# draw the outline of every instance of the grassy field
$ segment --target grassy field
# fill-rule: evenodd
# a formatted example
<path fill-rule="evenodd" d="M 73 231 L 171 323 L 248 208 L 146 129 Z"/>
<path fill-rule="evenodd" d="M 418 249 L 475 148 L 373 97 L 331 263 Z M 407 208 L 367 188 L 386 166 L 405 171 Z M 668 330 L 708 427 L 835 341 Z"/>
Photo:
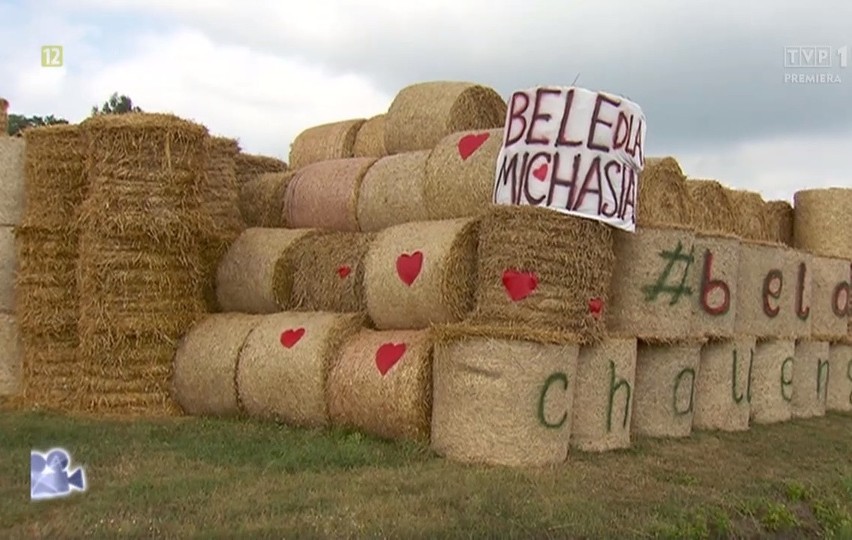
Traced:
<path fill-rule="evenodd" d="M 839 415 L 756 428 L 745 434 L 699 434 L 681 441 L 641 440 L 629 451 L 598 455 L 573 454 L 567 464 L 553 469 L 524 470 L 463 466 L 434 457 L 423 447 L 382 442 L 353 433 L 294 430 L 272 424 L 243 421 L 180 419 L 152 422 L 95 421 L 31 413 L 1 412 L 0 417 L 0 529 L 4 538 L 221 538 L 230 537 L 273 538 L 623 538 L 646 537 L 683 538 L 852 538 L 852 417 Z M 70 450 L 73 462 L 85 467 L 90 489 L 61 500 L 29 502 L 28 454 L 31 449 L 47 450 L 55 445 Z"/>

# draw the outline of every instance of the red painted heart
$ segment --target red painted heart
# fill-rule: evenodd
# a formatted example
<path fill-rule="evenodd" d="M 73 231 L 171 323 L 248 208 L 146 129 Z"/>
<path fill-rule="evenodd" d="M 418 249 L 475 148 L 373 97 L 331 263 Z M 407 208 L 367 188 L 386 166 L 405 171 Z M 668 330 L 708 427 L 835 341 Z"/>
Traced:
<path fill-rule="evenodd" d="M 347 265 L 343 265 L 338 268 L 337 273 L 341 279 L 345 278 L 350 275 L 351 271 L 351 267 Z"/>
<path fill-rule="evenodd" d="M 419 275 L 421 271 L 423 262 L 423 255 L 421 251 L 416 251 L 410 254 L 404 253 L 397 258 L 396 265 L 397 272 L 402 282 L 408 286 L 412 285 Z"/>
<path fill-rule="evenodd" d="M 589 300 L 588 305 L 589 311 L 595 319 L 599 319 L 602 313 L 604 307 L 604 303 L 602 299 L 597 297 Z"/>
<path fill-rule="evenodd" d="M 509 269 L 504 271 L 502 278 L 503 285 L 511 300 L 516 302 L 524 299 L 534 292 L 537 288 L 538 284 L 538 276 L 532 272 L 520 272 L 516 270 Z"/>
<path fill-rule="evenodd" d="M 384 376 L 402 357 L 406 351 L 406 345 L 403 343 L 396 344 L 392 343 L 385 343 L 376 350 L 375 360 L 378 371 Z"/>
<path fill-rule="evenodd" d="M 301 339 L 305 333 L 305 328 L 299 328 L 297 329 L 289 329 L 282 332 L 280 336 L 280 341 L 283 346 L 289 349 L 296 345 Z"/>
<path fill-rule="evenodd" d="M 462 160 L 466 160 L 487 141 L 491 133 L 485 132 L 478 134 L 470 134 L 461 138 L 458 143 L 458 151 Z"/>
<path fill-rule="evenodd" d="M 533 176 L 540 181 L 545 181 L 547 176 L 548 170 L 548 166 L 545 164 L 543 164 L 538 167 L 532 171 Z"/>

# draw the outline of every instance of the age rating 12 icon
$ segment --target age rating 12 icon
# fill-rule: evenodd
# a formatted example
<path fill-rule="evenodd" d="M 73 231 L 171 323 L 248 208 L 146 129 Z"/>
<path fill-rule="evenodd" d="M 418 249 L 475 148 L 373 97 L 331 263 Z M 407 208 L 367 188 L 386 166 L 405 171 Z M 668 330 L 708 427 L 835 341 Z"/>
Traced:
<path fill-rule="evenodd" d="M 41 67 L 63 67 L 63 47 L 58 45 L 47 45 L 41 47 Z"/>

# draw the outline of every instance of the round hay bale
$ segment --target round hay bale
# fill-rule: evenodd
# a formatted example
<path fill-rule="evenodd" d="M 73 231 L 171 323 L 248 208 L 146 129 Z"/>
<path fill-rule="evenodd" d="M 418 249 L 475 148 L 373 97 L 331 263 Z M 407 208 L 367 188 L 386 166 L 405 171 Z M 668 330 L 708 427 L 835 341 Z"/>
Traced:
<path fill-rule="evenodd" d="M 241 186 L 263 174 L 268 173 L 279 173 L 286 172 L 291 169 L 285 162 L 277 158 L 267 156 L 248 154 L 240 152 L 235 157 L 235 164 L 237 184 Z"/>
<path fill-rule="evenodd" d="M 614 261 L 612 228 L 598 221 L 565 215 L 548 209 L 529 206 L 495 206 L 482 217 L 479 238 L 476 306 L 470 318 L 470 322 L 490 327 L 492 332 L 502 332 L 503 337 L 553 343 L 570 343 L 585 344 L 600 340 L 604 336 L 609 308 L 609 291 Z"/>
<path fill-rule="evenodd" d="M 852 339 L 830 344 L 829 367 L 829 378 L 827 387 L 826 410 L 836 412 L 852 412 Z"/>
<path fill-rule="evenodd" d="M 748 392 L 752 361 L 757 339 L 750 337 L 738 337 L 720 341 L 711 341 L 702 347 L 695 388 L 695 407 L 693 421 L 693 430 L 737 432 L 749 430 L 750 406 Z"/>
<path fill-rule="evenodd" d="M 812 256 L 810 265 L 812 278 L 813 296 L 813 301 L 810 305 L 811 309 L 811 334 L 814 339 L 820 341 L 837 341 L 847 336 L 849 311 L 852 307 L 852 263 L 846 260 L 824 257 Z"/>
<path fill-rule="evenodd" d="M 614 235 L 615 260 L 630 263 L 620 265 L 613 271 L 607 322 L 609 330 L 620 335 L 634 336 L 644 340 L 667 341 L 702 336 L 704 332 L 693 323 L 693 308 L 698 294 L 692 274 L 701 273 L 698 269 L 694 233 L 684 229 L 637 228 L 635 233 L 616 231 Z"/>
<path fill-rule="evenodd" d="M 638 227 L 661 228 L 672 226 L 679 227 L 689 227 L 693 223 L 692 210 L 692 205 L 686 183 L 686 177 L 676 159 L 672 157 L 650 157 L 645 160 L 644 167 L 638 178 L 638 203 L 636 209 L 636 223 Z"/>
<path fill-rule="evenodd" d="M 466 82 L 453 82 L 435 81 L 415 84 L 403 88 L 394 99 L 385 117 L 385 148 L 389 154 L 432 149 L 447 135 L 462 131 L 502 128 L 507 112 L 507 104 L 496 91 L 490 88 Z"/>
<path fill-rule="evenodd" d="M 436 344 L 434 355 L 431 447 L 438 454 L 454 461 L 519 467 L 563 464 L 568 454 L 573 417 L 573 403 L 576 381 L 576 366 L 579 349 L 577 345 L 551 345 L 531 342 L 486 338 L 446 340 Z"/>
<path fill-rule="evenodd" d="M 223 416 L 236 415 L 240 412 L 235 381 L 237 361 L 241 350 L 249 334 L 261 320 L 263 316 L 234 313 L 224 313 L 209 316 L 193 327 L 182 339 L 175 354 L 173 382 L 175 399 L 187 414 Z"/>
<path fill-rule="evenodd" d="M 731 199 L 728 194 L 728 190 L 717 181 L 701 179 L 688 179 L 685 183 L 692 207 L 692 226 L 699 232 L 709 234 L 737 234 L 734 225 L 736 218 Z"/>
<path fill-rule="evenodd" d="M 598 344 L 584 347 L 579 352 L 575 393 L 573 407 L 573 420 L 571 438 L 571 447 L 585 452 L 602 452 L 631 447 L 630 435 L 637 352 L 637 341 L 632 338 L 620 338 L 610 337 Z"/>
<path fill-rule="evenodd" d="M 384 142 L 385 132 L 385 114 L 380 114 L 365 121 L 358 130 L 353 147 L 353 157 L 369 157 L 380 158 L 387 155 Z"/>
<path fill-rule="evenodd" d="M 385 330 L 426 328 L 431 324 L 458 322 L 473 308 L 478 221 L 466 219 L 397 225 L 377 233 L 365 257 L 364 285 L 367 311 L 376 328 Z"/>
<path fill-rule="evenodd" d="M 14 316 L 10 314 L 0 313 L 0 396 L 10 396 L 15 395 L 20 391 L 22 371 L 22 354 L 19 330 Z"/>
<path fill-rule="evenodd" d="M 282 280 L 273 282 L 276 301 L 280 306 L 288 306 L 295 311 L 323 311 L 343 313 L 354 312 L 366 312 L 366 301 L 364 289 L 364 259 L 374 235 L 361 233 L 324 232 L 305 236 L 295 242 L 277 262 L 275 276 Z"/>
<path fill-rule="evenodd" d="M 695 336 L 717 339 L 734 337 L 738 288 L 737 283 L 740 261 L 740 240 L 735 237 L 711 236 L 695 233 L 695 267 L 691 275 L 691 286 L 694 290 L 692 305 L 692 322 Z"/>
<path fill-rule="evenodd" d="M 295 174 L 294 172 L 283 172 L 279 173 L 264 173 L 251 180 L 247 181 L 239 188 L 238 205 L 242 219 L 248 227 L 261 227 L 274 228 L 287 226 L 285 219 L 285 196 L 290 182 Z"/>
<path fill-rule="evenodd" d="M 752 364 L 750 420 L 754 424 L 769 424 L 788 421 L 792 416 L 791 403 L 794 391 L 793 384 L 794 379 L 795 345 L 794 340 L 780 339 L 773 339 L 765 341 L 758 341 Z"/>
<path fill-rule="evenodd" d="M 329 424 L 326 391 L 327 378 L 334 359 L 338 357 L 342 345 L 362 328 L 364 320 L 360 315 L 313 312 L 284 312 L 264 316 L 247 338 L 239 355 L 236 379 L 239 401 L 244 411 L 253 417 L 276 420 L 292 426 L 307 427 L 321 427 Z"/>
<path fill-rule="evenodd" d="M 13 227 L 0 226 L 0 312 L 15 312 L 15 284 L 17 269 L 17 260 L 14 231 Z"/>
<path fill-rule="evenodd" d="M 382 438 L 394 440 L 428 440 L 430 431 L 432 391 L 432 361 L 433 343 L 428 330 L 384 331 L 363 330 L 345 343 L 328 376 L 327 397 L 329 416 L 334 424 L 351 428 Z"/>
<path fill-rule="evenodd" d="M 367 171 L 375 162 L 376 158 L 351 158 L 319 162 L 301 169 L 289 184 L 285 197 L 285 215 L 288 226 L 294 228 L 318 228 L 346 232 L 356 232 L 360 230 L 357 219 L 358 197 L 362 181 Z"/>
<path fill-rule="evenodd" d="M 430 151 L 409 152 L 381 158 L 368 169 L 360 188 L 357 211 L 357 221 L 362 231 L 375 232 L 398 224 L 425 221 L 429 220 L 423 200 L 422 192 L 425 181 L 426 163 Z"/>
<path fill-rule="evenodd" d="M 25 151 L 26 145 L 24 138 L 12 137 L 6 137 L 4 130 L 0 135 L 0 225 L 11 226 L 18 225 L 21 221 L 26 205 Z"/>
<path fill-rule="evenodd" d="M 829 365 L 830 346 L 828 342 L 805 339 L 797 341 L 795 348 L 795 360 L 793 366 L 793 389 L 791 405 L 791 414 L 793 418 L 807 418 L 825 416 L 826 410 L 827 384 L 829 380 Z"/>
<path fill-rule="evenodd" d="M 833 257 L 852 260 L 852 192 L 852 188 L 827 188 L 797 191 L 794 195 L 794 247 L 822 256 Z"/>
<path fill-rule="evenodd" d="M 236 140 L 223 137 L 209 137 L 205 141 L 207 155 L 205 172 L 199 191 L 202 211 L 211 218 L 212 228 L 203 230 L 202 234 L 206 237 L 220 238 L 237 234 L 245 227 L 239 208 L 239 192 L 237 188 L 235 158 L 240 149 Z"/>
<path fill-rule="evenodd" d="M 443 138 L 432 151 L 427 162 L 425 181 L 422 187 L 425 207 L 429 219 L 446 219 L 476 216 L 491 206 L 495 179 L 495 170 L 498 157 L 503 144 L 503 133 L 502 129 L 466 131 L 449 135 Z"/>
<path fill-rule="evenodd" d="M 759 193 L 743 190 L 728 190 L 728 194 L 731 200 L 735 215 L 735 234 L 744 240 L 759 241 L 770 241 L 769 229 L 765 217 L 765 202 Z"/>
<path fill-rule="evenodd" d="M 633 435 L 657 438 L 682 438 L 691 436 L 695 401 L 695 384 L 699 374 L 702 342 L 683 342 L 659 345 L 640 342 L 638 346 L 635 385 L 634 407 L 631 430 Z"/>
<path fill-rule="evenodd" d="M 780 243 L 789 246 L 793 246 L 794 232 L 794 211 L 792 205 L 786 201 L 768 201 L 764 207 L 764 219 L 767 229 L 767 236 L 769 241 Z"/>
<path fill-rule="evenodd" d="M 218 303 L 223 311 L 256 314 L 274 313 L 286 309 L 287 305 L 279 305 L 276 299 L 276 283 L 279 299 L 290 297 L 283 292 L 292 287 L 292 271 L 277 264 L 278 260 L 300 239 L 313 231 L 305 229 L 294 230 L 263 228 L 249 228 L 244 231 L 230 247 L 220 263 L 217 274 L 216 288 Z"/>
<path fill-rule="evenodd" d="M 355 157 L 354 148 L 358 132 L 365 123 L 366 119 L 354 119 L 320 125 L 306 129 L 297 136 L 291 146 L 289 157 L 290 166 L 294 169 L 300 169 L 309 165 L 325 161 L 342 159 Z"/>

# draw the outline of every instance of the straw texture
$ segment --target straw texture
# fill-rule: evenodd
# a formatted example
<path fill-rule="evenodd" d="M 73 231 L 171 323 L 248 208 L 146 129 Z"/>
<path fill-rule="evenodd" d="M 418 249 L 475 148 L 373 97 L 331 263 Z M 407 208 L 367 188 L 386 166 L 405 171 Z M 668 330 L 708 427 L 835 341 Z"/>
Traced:
<path fill-rule="evenodd" d="M 6 313 L 0 313 L 0 396 L 6 396 L 15 395 L 20 391 L 22 370 L 22 353 L 18 328 L 14 316 Z"/>
<path fill-rule="evenodd" d="M 237 188 L 235 158 L 239 151 L 237 140 L 221 137 L 210 137 L 205 140 L 206 152 L 206 165 L 199 192 L 202 212 L 210 217 L 212 228 L 201 230 L 205 237 L 217 240 L 223 238 L 234 238 L 245 227 L 238 206 L 238 197 L 239 193 Z"/>
<path fill-rule="evenodd" d="M 238 186 L 242 186 L 247 182 L 256 178 L 265 173 L 277 173 L 289 171 L 290 167 L 285 162 L 277 158 L 267 156 L 248 154 L 240 152 L 235 157 L 235 169 L 237 182 Z"/>
<path fill-rule="evenodd" d="M 743 190 L 728 190 L 729 196 L 732 202 L 736 219 L 735 224 L 735 233 L 744 240 L 759 241 L 769 241 L 771 236 L 765 213 L 765 202 L 759 193 Z"/>
<path fill-rule="evenodd" d="M 26 206 L 20 222 L 25 225 L 53 229 L 67 228 L 74 219 L 85 194 L 86 184 L 83 141 L 80 126 L 74 125 L 54 125 L 28 129 L 24 133 L 26 148 L 24 163 L 26 181 L 25 186 Z"/>
<path fill-rule="evenodd" d="M 770 201 L 765 204 L 764 211 L 764 220 L 766 224 L 768 235 L 768 240 L 790 246 L 794 246 L 794 211 L 792 205 L 786 201 Z"/>
<path fill-rule="evenodd" d="M 294 169 L 299 169 L 315 163 L 331 160 L 354 157 L 354 149 L 359 130 L 365 123 L 366 119 L 354 119 L 320 125 L 309 128 L 299 134 L 291 145 L 289 159 L 290 166 Z"/>
<path fill-rule="evenodd" d="M 752 366 L 751 399 L 751 410 L 750 419 L 753 424 L 769 424 L 788 421 L 792 416 L 791 402 L 794 392 L 793 383 L 794 379 L 795 345 L 794 340 L 779 339 L 757 342 Z"/>
<path fill-rule="evenodd" d="M 365 121 L 358 130 L 353 147 L 353 157 L 369 157 L 380 158 L 387 155 L 384 142 L 385 132 L 385 114 L 380 114 Z"/>
<path fill-rule="evenodd" d="M 241 216 L 245 224 L 249 227 L 264 227 L 271 228 L 287 226 L 285 212 L 285 198 L 289 184 L 295 174 L 294 172 L 282 172 L 278 173 L 264 173 L 251 180 L 246 181 L 239 189 L 238 198 L 238 205 Z"/>
<path fill-rule="evenodd" d="M 827 411 L 840 412 L 852 412 L 852 341 L 847 341 L 830 344 L 829 376 L 826 406 Z"/>
<path fill-rule="evenodd" d="M 830 346 L 829 342 L 809 340 L 799 340 L 795 347 L 795 360 L 793 366 L 793 392 L 791 404 L 792 418 L 807 418 L 824 416 L 826 412 L 827 385 L 829 377 L 829 362 Z"/>
<path fill-rule="evenodd" d="M 738 280 L 740 260 L 740 241 L 735 237 L 711 236 L 695 233 L 695 256 L 694 269 L 690 275 L 691 286 L 694 292 L 692 300 L 692 322 L 695 336 L 717 339 L 733 337 L 735 332 L 736 312 L 738 297 Z"/>
<path fill-rule="evenodd" d="M 15 237 L 12 227 L 0 226 L 0 312 L 15 312 L 15 283 L 17 268 L 17 258 L 15 246 Z"/>
<path fill-rule="evenodd" d="M 10 226 L 19 224 L 26 204 L 24 163 L 25 149 L 25 139 L 5 136 L 5 130 L 0 135 L 0 225 Z"/>
<path fill-rule="evenodd" d="M 738 337 L 733 339 L 706 343 L 701 350 L 700 364 L 695 385 L 695 408 L 693 420 L 693 429 L 701 431 L 717 431 L 738 432 L 748 430 L 750 413 L 749 390 L 751 368 L 756 342 L 756 338 Z"/>
<path fill-rule="evenodd" d="M 399 224 L 429 220 L 422 194 L 425 181 L 427 159 L 430 151 L 419 152 L 408 152 L 380 159 L 367 170 L 360 188 L 357 211 L 357 221 L 361 231 L 374 232 Z"/>
<path fill-rule="evenodd" d="M 817 255 L 852 260 L 852 237 L 849 233 L 852 228 L 852 188 L 828 188 L 797 191 L 794 195 L 794 246 Z"/>
<path fill-rule="evenodd" d="M 735 233 L 735 226 L 736 216 L 727 189 L 717 181 L 706 179 L 688 179 L 685 183 L 690 202 L 692 206 L 692 225 L 697 232 L 708 234 L 728 234 Z"/>
<path fill-rule="evenodd" d="M 645 160 L 644 168 L 638 179 L 638 205 L 636 211 L 636 225 L 642 227 L 650 227 L 689 226 L 693 223 L 692 210 L 692 205 L 686 183 L 686 177 L 676 159 L 672 157 L 650 157 Z"/>
<path fill-rule="evenodd" d="M 825 341 L 834 341 L 842 339 L 847 336 L 848 328 L 850 321 L 848 311 L 852 306 L 849 302 L 852 282 L 852 263 L 846 260 L 823 257 L 812 256 L 810 264 L 812 278 L 813 300 L 810 305 L 811 327 L 811 334 L 814 339 Z"/>

